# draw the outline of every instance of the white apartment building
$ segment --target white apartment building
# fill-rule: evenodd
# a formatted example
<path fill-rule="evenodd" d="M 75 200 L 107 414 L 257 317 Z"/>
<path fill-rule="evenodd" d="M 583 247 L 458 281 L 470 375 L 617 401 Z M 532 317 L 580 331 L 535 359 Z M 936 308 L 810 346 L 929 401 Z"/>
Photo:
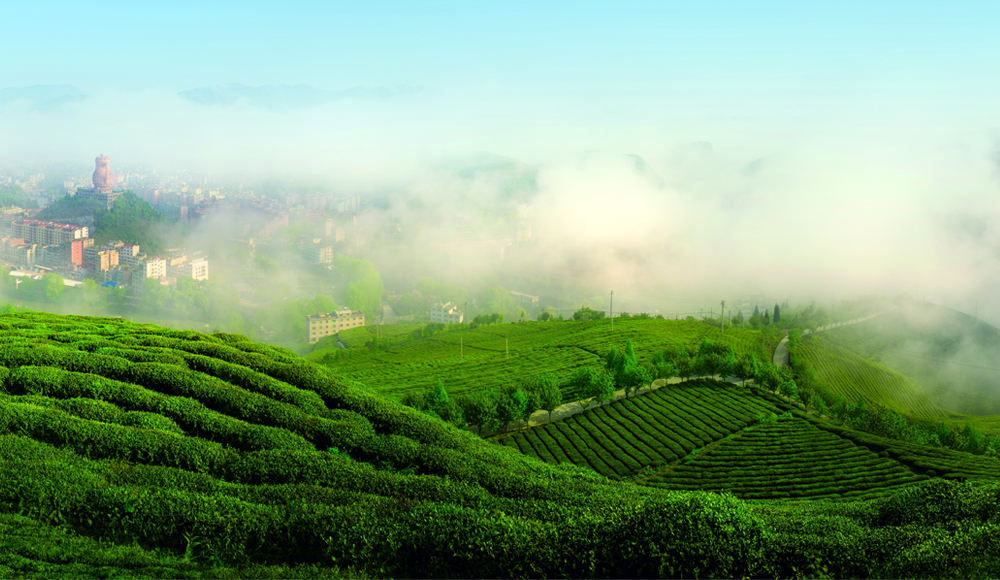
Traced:
<path fill-rule="evenodd" d="M 167 275 L 174 277 L 188 277 L 197 280 L 209 280 L 209 264 L 207 258 L 202 257 L 189 261 L 183 261 L 175 265 L 171 265 L 167 266 Z"/>

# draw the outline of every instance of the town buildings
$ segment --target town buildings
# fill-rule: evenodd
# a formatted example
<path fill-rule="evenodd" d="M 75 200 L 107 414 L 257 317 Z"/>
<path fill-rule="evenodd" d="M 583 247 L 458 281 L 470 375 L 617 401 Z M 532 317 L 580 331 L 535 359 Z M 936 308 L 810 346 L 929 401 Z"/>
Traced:
<path fill-rule="evenodd" d="M 11 221 L 11 233 L 14 238 L 23 238 L 26 243 L 53 244 L 60 244 L 67 241 L 88 238 L 89 232 L 88 227 L 24 218 L 16 218 Z"/>

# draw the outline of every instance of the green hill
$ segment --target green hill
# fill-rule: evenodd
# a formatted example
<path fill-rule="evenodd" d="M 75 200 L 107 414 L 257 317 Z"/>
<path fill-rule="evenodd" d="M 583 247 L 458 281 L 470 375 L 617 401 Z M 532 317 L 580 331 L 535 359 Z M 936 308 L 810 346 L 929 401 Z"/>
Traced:
<path fill-rule="evenodd" d="M 371 576 L 384 577 L 798 577 L 817 574 L 838 577 L 967 577 L 1000 575 L 1000 485 L 949 482 L 937 477 L 882 499 L 865 502 L 745 502 L 728 494 L 673 491 L 608 479 L 587 468 L 547 464 L 423 415 L 282 349 L 254 343 L 241 336 L 178 331 L 112 319 L 23 313 L 0 315 L 0 574 L 5 577 L 240 578 Z M 705 408 L 702 423 L 713 423 Z"/>
<path fill-rule="evenodd" d="M 783 412 L 773 403 L 753 394 L 749 389 L 709 380 L 699 380 L 663 387 L 644 396 L 625 399 L 572 416 L 565 420 L 547 424 L 499 439 L 501 443 L 551 463 L 568 462 L 587 466 L 609 478 L 628 478 L 647 468 L 667 465 L 755 423 L 759 416 Z"/>
<path fill-rule="evenodd" d="M 39 212 L 36 218 L 46 220 L 72 220 L 86 216 L 93 216 L 94 224 L 91 235 L 98 244 L 119 240 L 140 245 L 140 249 L 146 253 L 153 254 L 163 251 L 167 246 L 167 231 L 164 226 L 165 221 L 162 215 L 147 202 L 130 191 L 126 191 L 116 202 L 109 212 L 99 203 L 94 200 L 67 195 Z"/>
<path fill-rule="evenodd" d="M 325 363 L 340 376 L 372 385 L 387 393 L 397 394 L 432 387 L 440 378 L 452 394 L 490 388 L 497 389 L 514 381 L 544 372 L 553 374 L 563 384 L 578 367 L 589 365 L 604 365 L 603 358 L 613 345 L 622 350 L 628 340 L 632 341 L 640 363 L 647 363 L 656 352 L 668 348 L 684 347 L 689 354 L 694 354 L 702 340 L 707 338 L 732 347 L 737 354 L 754 354 L 760 361 L 769 361 L 780 333 L 767 334 L 747 329 L 729 329 L 721 336 L 719 328 L 699 322 L 642 318 L 616 319 L 613 334 L 608 321 L 528 322 L 483 326 L 439 333 L 430 337 L 399 344 L 387 350 L 352 349 L 349 355 Z M 563 400 L 571 400 L 576 393 L 568 392 Z"/>
<path fill-rule="evenodd" d="M 924 302 L 906 301 L 898 308 L 866 322 L 825 331 L 821 335 L 831 342 L 848 349 L 863 357 L 872 359 L 907 377 L 940 408 L 967 415 L 1000 415 L 1000 330 L 978 319 L 948 308 Z"/>
<path fill-rule="evenodd" d="M 498 438 L 499 443 L 552 464 L 567 462 L 592 468 L 603 475 L 665 489 L 726 491 L 745 499 L 813 498 L 856 499 L 893 495 L 899 488 L 937 476 L 953 479 L 995 481 L 1000 474 L 1000 460 L 879 437 L 837 425 L 803 413 L 768 392 L 713 380 L 701 379 L 663 387 L 644 396 L 621 400 L 559 421 Z"/>
<path fill-rule="evenodd" d="M 814 370 L 818 378 L 836 393 L 853 402 L 862 397 L 868 402 L 878 404 L 908 416 L 930 420 L 938 420 L 946 418 L 946 412 L 935 405 L 914 383 L 910 378 L 888 368 L 879 362 L 862 357 L 850 350 L 827 340 L 827 333 L 832 331 L 826 331 L 817 335 L 808 336 L 798 348 L 793 364 L 803 363 Z"/>

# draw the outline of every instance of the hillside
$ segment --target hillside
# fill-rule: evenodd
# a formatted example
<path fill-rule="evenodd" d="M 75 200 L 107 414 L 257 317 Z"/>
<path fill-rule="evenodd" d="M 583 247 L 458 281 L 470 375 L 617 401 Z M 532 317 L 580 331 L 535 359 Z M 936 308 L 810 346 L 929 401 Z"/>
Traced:
<path fill-rule="evenodd" d="M 591 468 L 608 477 L 671 490 L 729 492 L 744 499 L 866 499 L 891 496 L 904 487 L 936 477 L 961 480 L 995 481 L 1000 473 L 1000 459 L 893 440 L 846 428 L 804 413 L 768 392 L 713 380 L 701 379 L 667 386 L 643 396 L 621 400 L 560 421 L 498 438 L 499 443 L 552 464 L 567 462 Z"/>
<path fill-rule="evenodd" d="M 1000 484 L 951 483 L 938 477 L 872 502 L 745 502 L 725 493 L 677 492 L 608 479 L 587 468 L 544 463 L 422 415 L 282 349 L 254 343 L 241 336 L 172 330 L 115 319 L 21 313 L 0 315 L 0 458 L 5 476 L 0 479 L 0 575 L 20 577 L 186 577 L 190 578 L 375 576 L 380 577 L 787 577 L 824 574 L 836 577 L 964 577 L 1000 574 Z"/>
<path fill-rule="evenodd" d="M 1000 354 L 1000 330 L 978 319 L 948 308 L 924 302 L 906 301 L 898 308 L 864 323 L 834 329 L 821 333 L 827 340 L 852 351 L 863 357 L 872 359 L 907 377 L 940 408 L 967 415 L 1000 415 Z"/>
<path fill-rule="evenodd" d="M 604 365 L 603 358 L 611 347 L 623 348 L 628 340 L 632 341 L 640 363 L 648 363 L 654 354 L 665 349 L 682 347 L 693 354 L 702 340 L 707 338 L 730 347 L 738 354 L 753 354 L 761 361 L 770 360 L 776 338 L 751 329 L 729 329 L 721 336 L 719 328 L 699 322 L 642 318 L 616 319 L 613 334 L 607 320 L 571 322 L 529 322 L 483 326 L 438 333 L 426 338 L 401 343 L 387 350 L 353 349 L 344 357 L 323 361 L 338 375 L 378 387 L 382 391 L 394 394 L 427 389 L 442 379 L 450 393 L 459 394 L 473 390 L 498 389 L 514 381 L 544 372 L 554 374 L 562 385 L 579 366 Z M 576 393 L 567 392 L 563 400 L 571 400 Z"/>
<path fill-rule="evenodd" d="M 802 363 L 814 370 L 817 377 L 837 394 L 843 396 L 847 401 L 854 402 L 863 397 L 868 402 L 883 406 L 908 416 L 930 420 L 940 420 L 946 417 L 947 413 L 932 402 L 915 384 L 910 378 L 888 368 L 879 362 L 862 357 L 850 350 L 827 340 L 828 333 L 834 331 L 825 331 L 817 335 L 808 336 L 802 343 L 793 359 L 795 365 Z"/>
<path fill-rule="evenodd" d="M 142 251 L 153 254 L 163 251 L 167 246 L 167 233 L 163 226 L 165 221 L 162 215 L 147 202 L 135 195 L 130 191 L 126 191 L 115 203 L 112 210 L 108 211 L 99 203 L 94 200 L 67 195 L 39 212 L 37 219 L 58 221 L 67 220 L 74 223 L 82 218 L 93 219 L 91 234 L 98 244 L 119 240 L 139 245 Z"/>

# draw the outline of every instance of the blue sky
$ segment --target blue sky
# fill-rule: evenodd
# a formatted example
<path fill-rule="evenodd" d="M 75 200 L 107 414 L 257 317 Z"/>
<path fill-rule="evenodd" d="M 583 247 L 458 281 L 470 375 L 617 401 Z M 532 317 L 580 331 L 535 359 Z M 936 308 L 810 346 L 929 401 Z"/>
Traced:
<path fill-rule="evenodd" d="M 71 84 L 94 90 L 103 88 L 180 90 L 230 83 L 250 85 L 305 84 L 333 91 L 359 86 L 421 85 L 451 104 L 508 101 L 519 107 L 572 101 L 596 110 L 671 107 L 728 116 L 809 112 L 817 108 L 871 111 L 961 103 L 981 108 L 1000 91 L 1000 7 L 997 3 L 851 2 L 824 3 L 782 2 L 284 2 L 52 2 L 42 0 L 1 8 L 8 26 L 2 41 L 3 54 L 19 56 L 5 61 L 4 85 Z"/>
<path fill-rule="evenodd" d="M 97 153 L 108 153 L 119 167 L 138 162 L 234 174 L 276 171 L 335 179 L 352 186 L 418 182 L 420 191 L 448 191 L 452 185 L 419 179 L 441 157 L 490 152 L 544 165 L 541 202 L 555 217 L 578 212 L 572 231 L 603 232 L 599 238 L 623 243 L 637 232 L 668 238 L 679 261 L 661 264 L 663 271 L 682 269 L 693 287 L 710 282 L 701 264 L 720 263 L 732 280 L 758 282 L 760 272 L 789 273 L 821 290 L 850 278 L 856 291 L 933 289 L 959 299 L 993 294 L 1000 281 L 1000 236 L 989 224 L 1000 223 L 1000 2 L 521 2 L 53 2 L 2 3 L 0 46 L 0 158 L 5 162 L 79 159 L 84 171 Z M 600 212 L 580 212 L 582 199 L 604 200 L 619 186 L 630 215 L 649 215 L 641 225 L 609 231 Z M 679 194 L 664 206 L 662 191 L 639 184 L 614 155 L 639 154 Z M 572 160 L 595 150 L 611 159 L 582 167 Z M 988 233 L 973 239 L 953 225 L 971 221 Z M 45 99 L 21 90 L 36 85 L 49 85 Z M 761 223 L 772 224 L 782 235 L 760 236 Z M 59 99 L 50 96 L 61 85 L 73 87 Z"/>
<path fill-rule="evenodd" d="M 306 156 L 320 146 L 334 156 L 379 152 L 396 157 L 490 151 L 536 162 L 599 149 L 663 158 L 685 143 L 704 141 L 771 154 L 812 141 L 947 140 L 992 135 L 1000 122 L 1000 2 L 847 2 L 441 2 L 66 2 L 42 0 L 4 4 L 0 16 L 8 25 L 0 43 L 5 58 L 0 91 L 39 85 L 71 85 L 84 95 L 67 104 L 0 97 L 0 136 L 19 143 L 0 152 L 20 156 L 51 151 L 53 140 L 64 145 L 59 154 L 74 154 L 67 132 L 115 147 L 114 134 L 139 150 L 146 140 L 142 157 L 185 156 L 169 147 L 183 135 L 197 134 L 215 150 L 237 150 L 273 144 Z M 246 94 L 273 85 L 308 86 L 264 99 Z M 214 98 L 196 102 L 188 96 L 208 90 Z"/>

